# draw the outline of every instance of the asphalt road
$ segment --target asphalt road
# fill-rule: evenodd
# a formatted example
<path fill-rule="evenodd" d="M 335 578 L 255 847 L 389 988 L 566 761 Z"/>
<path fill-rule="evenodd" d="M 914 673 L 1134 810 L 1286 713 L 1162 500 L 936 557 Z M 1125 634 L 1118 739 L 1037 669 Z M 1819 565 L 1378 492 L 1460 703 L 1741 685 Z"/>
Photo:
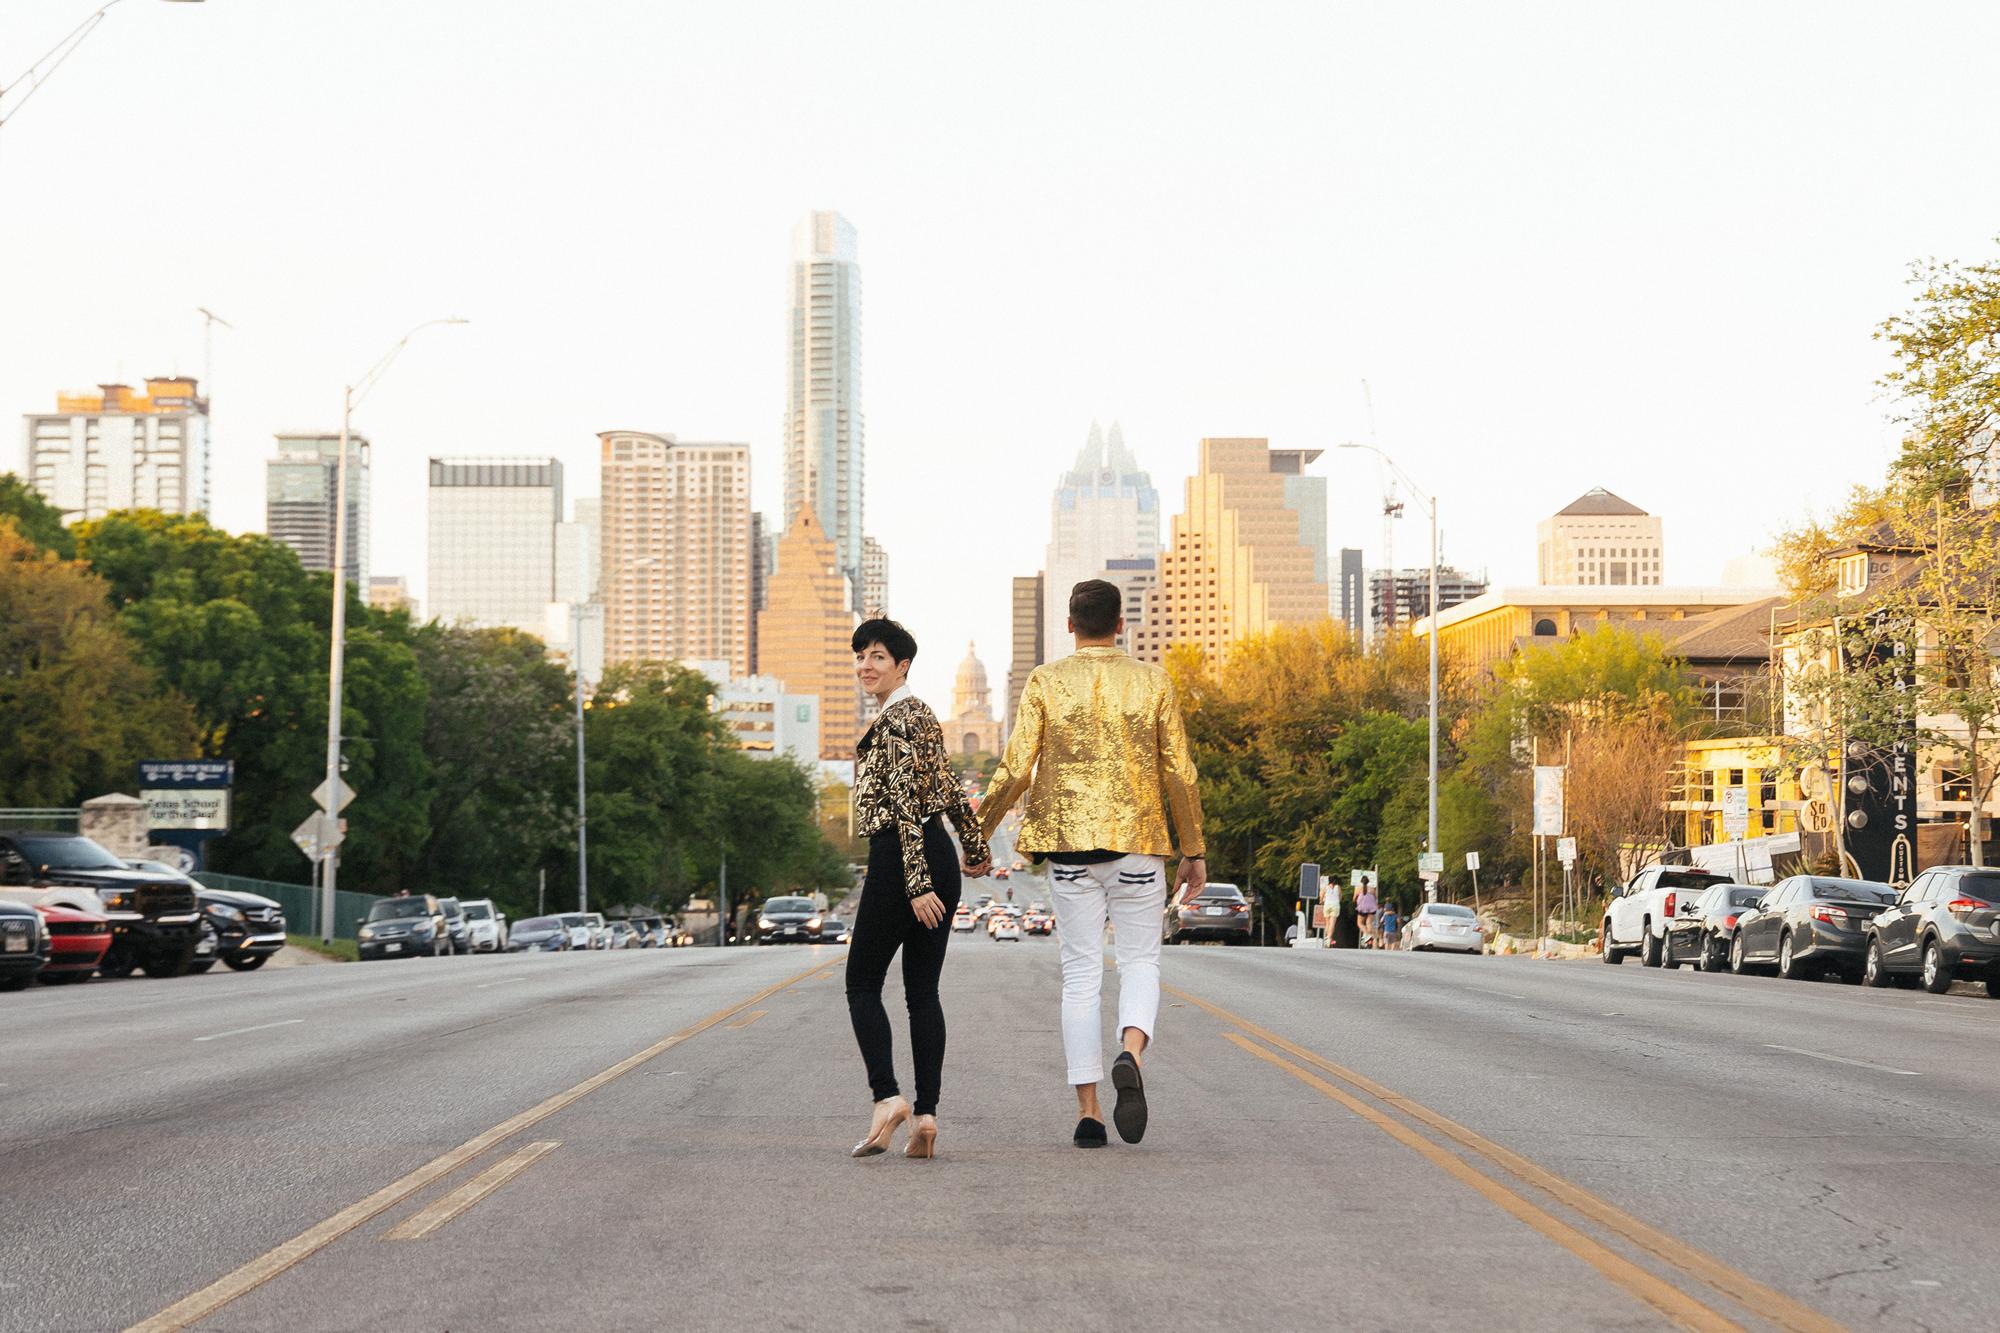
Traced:
<path fill-rule="evenodd" d="M 958 935 L 944 980 L 952 1033 L 937 1161 L 845 1156 L 867 1125 L 867 1095 L 846 1019 L 837 949 L 820 947 L 426 960 L 32 990 L 0 1000 L 0 1330 L 168 1327 L 256 1330 L 675 1328 L 875 1329 L 1988 1327 L 2000 1292 L 1991 1260 L 1999 1002 L 1521 959 L 1193 948 L 1167 950 L 1168 1005 L 1147 1071 L 1154 1121 L 1143 1145 L 1077 1152 L 1059 1048 L 1054 943 Z"/>

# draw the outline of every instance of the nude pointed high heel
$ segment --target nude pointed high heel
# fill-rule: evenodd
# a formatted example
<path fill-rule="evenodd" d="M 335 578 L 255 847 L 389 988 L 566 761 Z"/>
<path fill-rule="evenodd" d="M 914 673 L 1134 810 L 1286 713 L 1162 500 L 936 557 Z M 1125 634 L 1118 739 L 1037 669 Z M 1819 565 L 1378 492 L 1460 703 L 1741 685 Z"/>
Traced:
<path fill-rule="evenodd" d="M 934 1116 L 927 1115 L 913 1118 L 906 1145 L 906 1157 L 913 1159 L 930 1159 L 934 1157 L 937 1128 Z"/>
<path fill-rule="evenodd" d="M 888 1150 L 897 1129 L 911 1118 L 911 1106 L 905 1099 L 898 1096 L 876 1103 L 876 1120 L 869 1134 L 851 1150 L 851 1156 L 858 1158 L 880 1155 Z"/>

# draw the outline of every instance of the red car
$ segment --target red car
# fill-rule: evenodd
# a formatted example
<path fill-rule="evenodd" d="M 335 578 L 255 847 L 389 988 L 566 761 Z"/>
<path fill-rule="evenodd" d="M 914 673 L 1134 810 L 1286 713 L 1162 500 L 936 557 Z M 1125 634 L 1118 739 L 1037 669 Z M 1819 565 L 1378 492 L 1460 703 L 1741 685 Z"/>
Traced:
<path fill-rule="evenodd" d="M 50 957 L 39 978 L 45 983 L 80 982 L 89 979 L 97 969 L 112 941 L 112 931 L 108 917 L 55 905 L 37 905 L 51 944 Z"/>

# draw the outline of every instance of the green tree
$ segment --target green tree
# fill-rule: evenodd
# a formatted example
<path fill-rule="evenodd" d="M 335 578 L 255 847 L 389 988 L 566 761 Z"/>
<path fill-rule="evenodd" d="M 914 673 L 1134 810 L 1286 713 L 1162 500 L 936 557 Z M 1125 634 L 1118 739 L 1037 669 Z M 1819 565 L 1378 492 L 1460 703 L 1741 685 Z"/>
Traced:
<path fill-rule="evenodd" d="M 140 661 L 136 647 L 117 623 L 102 582 L 85 568 L 22 536 L 11 517 L 0 517 L 0 688 L 0 805 L 65 806 L 116 790 L 131 791 L 139 759 L 184 755 L 193 744 L 193 719 L 188 703 Z"/>
<path fill-rule="evenodd" d="M 0 519 L 12 519 L 19 536 L 40 549 L 52 552 L 64 559 L 73 559 L 76 554 L 74 538 L 62 522 L 61 511 L 46 501 L 15 474 L 0 474 Z"/>

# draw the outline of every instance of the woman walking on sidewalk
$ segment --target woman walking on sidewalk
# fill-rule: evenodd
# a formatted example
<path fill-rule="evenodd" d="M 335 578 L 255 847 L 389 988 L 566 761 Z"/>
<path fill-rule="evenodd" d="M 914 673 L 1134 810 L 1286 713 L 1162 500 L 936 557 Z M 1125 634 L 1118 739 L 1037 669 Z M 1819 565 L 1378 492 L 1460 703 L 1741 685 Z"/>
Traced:
<path fill-rule="evenodd" d="M 943 825 L 947 816 L 958 831 L 967 865 L 982 873 L 989 860 L 985 839 L 949 762 L 941 727 L 931 710 L 911 693 L 905 680 L 918 648 L 912 635 L 892 619 L 871 619 L 852 636 L 857 678 L 880 712 L 858 744 L 853 797 L 857 831 L 869 838 L 868 865 L 847 962 L 846 987 L 850 1016 L 876 1105 L 868 1134 L 851 1152 L 857 1158 L 885 1153 L 900 1126 L 910 1124 L 906 1156 L 925 1159 L 933 1155 L 946 1030 L 938 986 L 961 888 L 959 855 Z M 911 1032 L 916 1100 L 913 1105 L 902 1097 L 895 1077 L 890 1024 L 881 997 L 888 968 L 899 948 Z"/>

